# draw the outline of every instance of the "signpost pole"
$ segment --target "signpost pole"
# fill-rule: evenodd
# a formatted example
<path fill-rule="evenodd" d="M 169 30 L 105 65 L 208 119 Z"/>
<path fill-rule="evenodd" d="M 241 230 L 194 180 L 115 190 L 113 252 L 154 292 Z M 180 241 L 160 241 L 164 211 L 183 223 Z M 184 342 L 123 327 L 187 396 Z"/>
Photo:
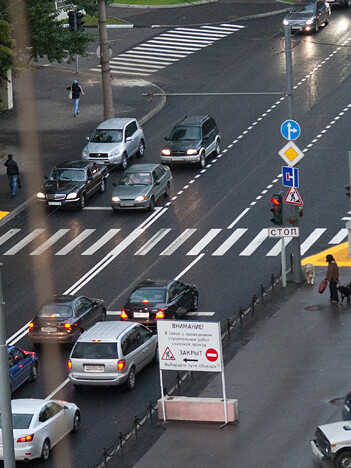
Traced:
<path fill-rule="evenodd" d="M 287 283 L 286 274 L 286 262 L 285 243 L 285 239 L 283 236 L 281 239 L 281 256 L 282 274 L 282 286 L 285 287 L 286 287 Z"/>
<path fill-rule="evenodd" d="M 162 371 L 160 367 L 160 377 L 161 393 L 162 405 L 163 417 L 164 423 L 166 420 L 166 415 L 165 406 L 164 395 L 163 378 Z"/>
<path fill-rule="evenodd" d="M 227 406 L 226 393 L 225 377 L 224 372 L 224 367 L 223 354 L 221 351 L 221 361 L 222 373 L 221 371 L 222 377 L 223 399 L 224 403 L 224 410 L 225 422 L 221 427 L 220 425 L 221 428 L 228 424 Z M 220 325 L 218 322 L 218 326 L 219 340 L 221 340 L 221 332 Z"/>

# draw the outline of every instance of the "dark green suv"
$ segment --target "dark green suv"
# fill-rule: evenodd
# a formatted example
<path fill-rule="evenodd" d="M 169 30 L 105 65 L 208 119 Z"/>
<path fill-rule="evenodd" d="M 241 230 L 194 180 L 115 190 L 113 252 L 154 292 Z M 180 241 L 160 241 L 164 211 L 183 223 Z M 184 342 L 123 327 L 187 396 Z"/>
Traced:
<path fill-rule="evenodd" d="M 163 164 L 178 164 L 197 163 L 203 168 L 206 164 L 206 158 L 209 154 L 214 153 L 218 155 L 220 151 L 220 135 L 216 124 L 214 120 L 210 115 L 204 116 L 185 116 L 173 129 L 170 136 L 165 138 L 166 142 L 161 151 L 161 160 Z"/>

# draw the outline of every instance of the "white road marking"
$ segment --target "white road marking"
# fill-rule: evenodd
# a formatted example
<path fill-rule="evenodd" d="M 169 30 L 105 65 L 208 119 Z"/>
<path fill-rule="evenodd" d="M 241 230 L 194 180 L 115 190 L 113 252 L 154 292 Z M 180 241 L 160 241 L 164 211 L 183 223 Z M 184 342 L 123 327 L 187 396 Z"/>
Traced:
<path fill-rule="evenodd" d="M 326 230 L 326 228 L 318 228 L 313 231 L 301 245 L 301 255 L 304 255 L 307 251 L 319 238 Z"/>
<path fill-rule="evenodd" d="M 13 255 L 17 253 L 31 242 L 37 237 L 45 231 L 45 229 L 36 229 L 29 234 L 21 241 L 16 244 L 16 245 L 2 255 Z"/>
<path fill-rule="evenodd" d="M 247 230 L 248 229 L 245 228 L 241 229 L 236 229 L 229 237 L 212 255 L 213 256 L 221 256 L 225 254 L 240 238 Z"/>
<path fill-rule="evenodd" d="M 186 255 L 189 256 L 194 256 L 200 254 L 204 247 L 205 247 L 223 230 L 221 229 L 211 229 Z"/>
<path fill-rule="evenodd" d="M 39 255 L 41 254 L 49 248 L 66 234 L 66 233 L 70 231 L 70 229 L 59 229 L 59 230 L 40 246 L 32 252 L 31 251 L 30 255 Z"/>
<path fill-rule="evenodd" d="M 166 256 L 172 255 L 189 237 L 197 230 L 195 229 L 185 229 L 182 234 L 181 234 L 164 250 L 159 254 L 162 255 L 168 255 Z"/>
<path fill-rule="evenodd" d="M 106 233 L 97 241 L 90 247 L 81 254 L 82 255 L 91 255 L 93 254 L 109 241 L 121 230 L 117 228 L 118 229 L 111 229 Z"/>
<path fill-rule="evenodd" d="M 251 209 L 248 207 L 229 225 L 227 229 L 232 229 L 237 222 Z"/>
<path fill-rule="evenodd" d="M 9 231 L 0 237 L 0 245 L 4 244 L 4 243 L 20 231 L 20 229 L 10 229 Z"/>
<path fill-rule="evenodd" d="M 348 235 L 348 229 L 344 228 L 342 228 L 329 242 L 329 244 L 340 244 Z"/>
<path fill-rule="evenodd" d="M 266 255 L 267 256 L 276 256 L 280 254 L 282 249 L 282 240 L 280 239 L 274 246 Z M 285 242 L 285 247 L 291 242 L 292 238 L 293 237 L 286 237 L 284 238 Z"/>
<path fill-rule="evenodd" d="M 83 231 L 70 242 L 63 248 L 54 255 L 62 256 L 65 255 L 70 252 L 88 237 L 96 230 L 94 229 L 86 229 Z"/>
<path fill-rule="evenodd" d="M 45 398 L 45 400 L 49 400 L 65 386 L 69 381 L 68 377 L 67 379 L 60 384 L 56 389 Z"/>
<path fill-rule="evenodd" d="M 239 255 L 242 256 L 250 256 L 262 243 L 268 236 L 268 229 L 264 228 L 260 232 L 251 242 Z"/>
<path fill-rule="evenodd" d="M 202 312 L 198 311 L 196 312 L 188 312 L 184 315 L 189 316 L 207 316 L 209 317 L 215 315 L 215 312 Z"/>
<path fill-rule="evenodd" d="M 174 280 L 178 280 L 179 279 L 188 271 L 199 261 L 202 259 L 205 254 L 203 253 L 202 253 L 192 262 L 179 274 L 174 278 Z"/>
<path fill-rule="evenodd" d="M 137 251 L 134 255 L 145 255 L 156 245 L 160 242 L 162 238 L 166 236 L 171 230 L 170 228 L 162 228 L 148 241 L 146 242 L 144 246 Z"/>

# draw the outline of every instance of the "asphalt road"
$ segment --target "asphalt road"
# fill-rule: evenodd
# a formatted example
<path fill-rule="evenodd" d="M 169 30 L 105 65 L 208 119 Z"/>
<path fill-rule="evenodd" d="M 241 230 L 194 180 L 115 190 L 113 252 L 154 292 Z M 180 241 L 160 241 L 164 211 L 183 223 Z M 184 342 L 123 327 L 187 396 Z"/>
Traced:
<path fill-rule="evenodd" d="M 180 277 L 183 281 L 195 283 L 199 291 L 199 312 L 216 312 L 204 319 L 223 322 L 241 306 L 246 306 L 262 284 L 267 284 L 271 272 L 279 273 L 280 255 L 268 255 L 277 242 L 264 238 L 263 229 L 270 226 L 270 196 L 283 190 L 279 176 L 283 163 L 277 152 L 286 143 L 279 131 L 280 125 L 288 117 L 286 100 L 279 96 L 172 97 L 160 113 L 144 125 L 147 144 L 145 162 L 159 161 L 159 148 L 175 122 L 187 114 L 212 114 L 221 130 L 222 140 L 221 157 L 209 162 L 204 172 L 194 167 L 174 168 L 170 199 L 157 202 L 157 213 L 129 213 L 114 214 L 108 209 L 112 181 L 121 176 L 117 170 L 111 174 L 107 191 L 93 199 L 83 212 L 47 212 L 34 203 L 0 230 L 0 237 L 12 229 L 20 230 L 0 246 L 6 313 L 7 336 L 11 337 L 29 321 L 40 304 L 49 294 L 70 291 L 105 299 L 109 311 L 119 311 L 132 286 L 142 278 Z M 294 116 L 301 126 L 302 134 L 297 143 L 305 155 L 300 164 L 300 193 L 305 204 L 305 215 L 300 219 L 304 254 L 309 255 L 324 249 L 335 239 L 345 225 L 342 219 L 349 212 L 343 186 L 348 182 L 347 153 L 350 147 L 349 118 L 350 100 L 349 37 L 350 11 L 335 10 L 328 26 L 315 35 L 294 37 L 293 59 L 294 77 Z M 284 46 L 280 29 L 282 16 L 241 23 L 245 27 L 149 76 L 148 80 L 156 83 L 168 92 L 284 92 L 286 87 Z M 120 432 L 129 428 L 135 415 L 143 414 L 149 401 L 159 396 L 158 371 L 151 366 L 138 376 L 135 391 L 128 393 L 121 389 L 91 389 L 77 393 L 69 383 L 55 393 L 54 397 L 75 401 L 82 409 L 82 431 L 72 439 L 72 466 L 92 466 L 102 452 L 103 447 L 110 445 Z M 23 387 L 15 393 L 15 397 L 47 397 L 67 378 L 66 361 L 69 350 L 51 347 L 40 352 L 40 375 L 38 381 Z M 62 160 L 78 156 L 82 136 L 72 133 L 72 139 L 61 142 L 58 148 L 48 132 L 42 142 L 43 152 Z M 127 40 L 113 43 L 113 57 L 137 45 L 129 31 L 120 30 L 111 34 Z M 70 229 L 59 241 L 38 256 L 34 251 L 59 229 Z M 83 253 L 111 229 L 120 229 L 113 239 L 91 255 Z M 194 229 L 192 236 L 170 255 L 161 254 L 186 229 Z M 166 235 L 147 252 L 139 250 L 162 229 L 169 229 Z M 45 229 L 32 242 L 17 251 L 18 243 L 36 229 Z M 66 254 L 61 251 L 83 231 L 88 237 Z M 112 251 L 116 256 L 110 264 L 106 262 L 96 275 L 91 270 Z M 69 461 L 55 456 L 47 466 L 70 466 Z M 17 343 L 25 349 L 32 348 L 25 336 Z M 136 36 L 140 42 L 150 39 L 149 33 L 141 32 Z M 97 67 L 92 58 L 84 67 Z M 173 376 L 169 375 L 167 385 L 172 385 Z M 120 248 L 122 242 L 128 242 L 125 249 Z"/>

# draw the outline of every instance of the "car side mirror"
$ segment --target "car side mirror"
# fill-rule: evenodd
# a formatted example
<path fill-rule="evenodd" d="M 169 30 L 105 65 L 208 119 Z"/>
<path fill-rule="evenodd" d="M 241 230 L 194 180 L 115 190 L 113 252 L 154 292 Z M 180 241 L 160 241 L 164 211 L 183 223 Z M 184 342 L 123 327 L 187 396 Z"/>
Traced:
<path fill-rule="evenodd" d="M 132 140 L 132 138 L 130 137 L 126 137 L 125 140 L 125 142 L 128 142 Z"/>
<path fill-rule="evenodd" d="M 91 138 L 87 136 L 86 138 L 85 136 L 85 140 L 89 141 L 90 139 Z"/>
<path fill-rule="evenodd" d="M 154 185 L 156 186 L 161 184 L 160 183 L 159 181 L 158 181 L 156 181 Z"/>

